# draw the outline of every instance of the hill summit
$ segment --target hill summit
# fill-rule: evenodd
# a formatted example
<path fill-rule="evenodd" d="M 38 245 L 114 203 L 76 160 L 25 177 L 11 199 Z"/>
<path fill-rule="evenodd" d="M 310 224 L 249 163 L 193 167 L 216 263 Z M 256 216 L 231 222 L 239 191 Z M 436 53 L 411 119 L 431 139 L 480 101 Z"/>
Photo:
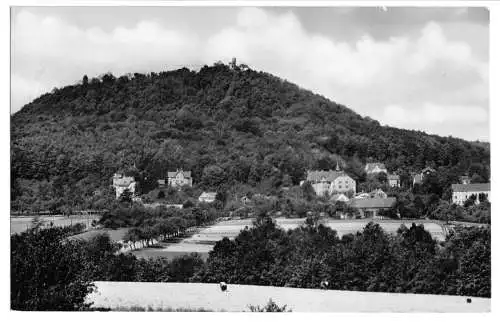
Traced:
<path fill-rule="evenodd" d="M 272 75 L 233 64 L 217 64 L 201 68 L 197 73 L 186 68 L 172 71 L 146 74 L 134 73 L 118 77 L 108 74 L 90 79 L 86 76 L 77 84 L 64 87 L 43 95 L 26 105 L 11 117 L 12 205 L 14 209 L 40 201 L 63 201 L 76 205 L 91 204 L 97 192 L 109 190 L 111 176 L 120 169 L 136 175 L 143 193 L 155 189 L 157 179 L 164 179 L 168 171 L 179 169 L 190 170 L 195 184 L 205 189 L 227 190 L 238 184 L 257 186 L 264 194 L 285 185 L 297 185 L 304 177 L 307 169 L 325 170 L 334 169 L 337 162 L 358 182 L 364 179 L 364 164 L 368 162 L 383 162 L 392 173 L 408 174 L 428 166 L 453 170 L 453 174 L 476 173 L 489 178 L 489 146 L 450 137 L 444 137 L 384 126 L 370 118 L 361 116 L 348 108 Z"/>

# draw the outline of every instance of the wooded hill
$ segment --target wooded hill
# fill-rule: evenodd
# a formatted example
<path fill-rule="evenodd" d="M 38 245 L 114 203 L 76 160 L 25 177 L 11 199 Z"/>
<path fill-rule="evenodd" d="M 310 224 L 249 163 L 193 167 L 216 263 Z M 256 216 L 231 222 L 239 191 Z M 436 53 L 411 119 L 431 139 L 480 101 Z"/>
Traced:
<path fill-rule="evenodd" d="M 135 175 L 140 183 L 139 191 L 145 193 L 155 187 L 157 179 L 166 177 L 167 172 L 180 168 L 191 171 L 196 185 L 202 189 L 225 190 L 239 183 L 258 187 L 261 192 L 268 193 L 283 185 L 294 185 L 304 178 L 306 169 L 333 169 L 337 160 L 356 181 L 364 181 L 364 163 L 372 161 L 384 162 L 389 170 L 400 172 L 404 184 L 409 182 L 409 173 L 429 165 L 439 170 L 447 170 L 447 183 L 458 182 L 458 176 L 468 172 L 488 180 L 490 159 L 489 145 L 384 126 L 343 106 L 272 75 L 233 65 L 217 64 L 203 67 L 199 72 L 183 69 L 158 73 L 125 75 L 117 78 L 110 74 L 90 79 L 86 76 L 77 84 L 54 90 L 37 98 L 11 117 L 11 197 L 13 210 L 36 205 L 41 209 L 64 205 L 88 207 L 98 203 L 102 196 L 109 197 L 112 174 L 122 169 Z"/>

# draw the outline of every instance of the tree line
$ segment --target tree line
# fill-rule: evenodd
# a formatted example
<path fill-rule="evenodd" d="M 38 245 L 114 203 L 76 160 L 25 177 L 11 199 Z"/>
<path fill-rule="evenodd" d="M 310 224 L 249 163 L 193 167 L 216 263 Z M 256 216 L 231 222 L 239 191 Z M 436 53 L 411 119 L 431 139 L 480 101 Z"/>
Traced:
<path fill-rule="evenodd" d="M 286 231 L 280 228 L 268 217 L 259 217 L 253 227 L 242 230 L 233 241 L 225 238 L 217 242 L 205 263 L 197 254 L 186 255 L 169 260 L 165 258 L 149 259 L 140 259 L 131 254 L 117 253 L 119 246 L 111 241 L 107 234 L 96 236 L 87 241 L 69 238 L 69 233 L 60 228 L 37 229 L 11 235 L 11 308 L 18 310 L 84 310 L 89 308 L 85 298 L 93 289 L 92 281 L 203 282 L 211 283 L 223 281 L 229 284 L 246 284 L 309 288 L 321 288 L 321 281 L 329 281 L 328 289 L 407 293 L 418 293 L 491 297 L 491 233 L 489 227 L 458 227 L 441 243 L 437 243 L 422 225 L 402 226 L 395 235 L 387 234 L 378 224 L 370 223 L 360 232 L 339 237 L 335 231 L 309 219 L 303 227 Z"/>

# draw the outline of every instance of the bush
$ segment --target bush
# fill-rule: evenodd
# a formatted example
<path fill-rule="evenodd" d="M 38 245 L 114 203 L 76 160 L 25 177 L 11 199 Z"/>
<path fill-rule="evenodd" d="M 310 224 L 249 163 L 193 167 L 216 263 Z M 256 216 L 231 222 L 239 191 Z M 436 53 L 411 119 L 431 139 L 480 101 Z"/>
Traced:
<path fill-rule="evenodd" d="M 264 306 L 263 307 L 250 305 L 248 307 L 251 312 L 289 312 L 293 311 L 291 309 L 287 309 L 287 305 L 285 305 L 281 307 L 275 303 L 272 299 L 269 299 L 268 303 Z"/>

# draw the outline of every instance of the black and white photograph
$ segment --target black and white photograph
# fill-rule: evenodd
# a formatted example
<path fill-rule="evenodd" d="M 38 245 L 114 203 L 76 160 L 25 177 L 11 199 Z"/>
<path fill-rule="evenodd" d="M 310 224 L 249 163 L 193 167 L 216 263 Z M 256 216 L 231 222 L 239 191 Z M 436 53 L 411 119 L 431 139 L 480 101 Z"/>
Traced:
<path fill-rule="evenodd" d="M 448 1 L 442 5 L 407 5 L 403 2 L 365 4 L 285 2 L 264 4 L 167 1 L 151 4 L 111 2 L 106 5 L 9 5 L 9 58 L 8 94 L 10 109 L 6 122 L 10 187 L 4 194 L 10 214 L 9 271 L 3 277 L 10 279 L 10 313 L 58 311 L 103 313 L 108 312 L 459 313 L 492 313 L 491 226 L 492 183 L 490 153 L 490 60 L 492 7 L 471 1 Z"/>

